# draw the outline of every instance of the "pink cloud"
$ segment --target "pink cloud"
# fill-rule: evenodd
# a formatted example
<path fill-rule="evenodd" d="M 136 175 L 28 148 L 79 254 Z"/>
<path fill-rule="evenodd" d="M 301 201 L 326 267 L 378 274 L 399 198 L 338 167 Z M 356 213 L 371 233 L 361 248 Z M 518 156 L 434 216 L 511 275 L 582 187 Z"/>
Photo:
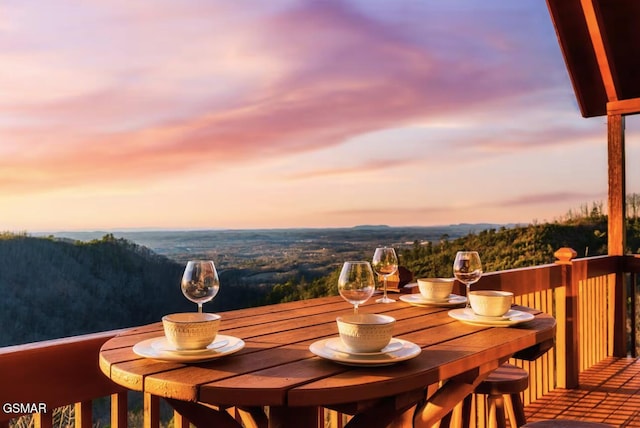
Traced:
<path fill-rule="evenodd" d="M 556 205 L 561 204 L 570 208 L 572 203 L 577 208 L 590 201 L 601 201 L 606 195 L 575 192 L 551 192 L 545 193 L 523 195 L 517 198 L 480 203 L 464 207 L 445 205 L 423 206 L 410 206 L 402 205 L 401 209 L 394 206 L 386 208 L 359 208 L 327 211 L 324 215 L 334 218 L 359 218 L 378 219 L 382 222 L 402 218 L 401 224 L 405 224 L 416 219 L 421 219 L 416 224 L 421 222 L 433 223 L 434 221 L 451 222 L 467 221 L 465 212 L 483 210 L 488 208 L 492 210 L 506 208 L 513 209 L 511 216 L 529 215 L 533 212 L 540 212 L 540 205 Z M 499 221 L 516 221 L 512 218 Z M 531 221 L 529 217 L 524 221 Z"/>
<path fill-rule="evenodd" d="M 286 178 L 290 180 L 308 179 L 312 178 L 355 174 L 370 173 L 385 170 L 391 168 L 403 167 L 411 164 L 415 162 L 415 159 L 409 158 L 402 159 L 379 159 L 368 161 L 349 167 L 342 167 L 315 169 L 311 168 L 307 171 L 288 175 Z"/>
<path fill-rule="evenodd" d="M 563 203 L 583 203 L 594 200 L 601 200 L 606 197 L 606 195 L 595 193 L 569 192 L 551 192 L 549 193 L 531 194 L 512 199 L 494 202 L 493 205 L 504 207 L 513 207 L 530 206 L 546 204 Z"/>
<path fill-rule="evenodd" d="M 190 104 L 184 99 L 172 110 L 170 94 L 180 92 L 178 87 L 164 95 L 136 89 L 135 82 L 144 79 L 144 70 L 136 69 L 115 77 L 114 86 L 40 106 L 16 107 L 13 113 L 46 123 L 30 132 L 28 127 L 8 128 L 7 138 L 38 145 L 40 150 L 0 161 L 0 170 L 9 171 L 0 176 L 0 189 L 30 191 L 46 186 L 68 186 L 77 183 L 140 180 L 176 173 L 197 163 L 219 167 L 292 153 L 307 152 L 340 144 L 352 137 L 389 127 L 398 127 L 422 118 L 464 114 L 484 104 L 488 98 L 512 97 L 536 88 L 541 82 L 523 82 L 509 75 L 509 64 L 502 65 L 499 74 L 470 55 L 461 62 L 459 57 L 448 57 L 410 40 L 398 29 L 357 13 L 342 2 L 309 2 L 294 9 L 276 14 L 267 20 L 254 22 L 261 41 L 254 49 L 270 52 L 286 66 L 282 75 L 252 93 L 238 93 L 236 98 L 223 103 L 213 98 L 205 102 L 202 97 Z M 344 170 L 323 170 L 302 173 L 300 177 L 348 172 Z M 204 92 L 209 85 L 225 85 L 217 80 L 201 83 Z M 364 168 L 383 168 L 368 163 Z"/>

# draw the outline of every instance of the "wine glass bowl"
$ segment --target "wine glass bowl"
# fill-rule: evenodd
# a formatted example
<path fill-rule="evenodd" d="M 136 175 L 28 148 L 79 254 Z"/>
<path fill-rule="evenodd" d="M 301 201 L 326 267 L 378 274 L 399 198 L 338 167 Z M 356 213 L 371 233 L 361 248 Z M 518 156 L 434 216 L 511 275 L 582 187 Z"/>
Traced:
<path fill-rule="evenodd" d="M 207 260 L 192 260 L 187 262 L 181 281 L 181 289 L 184 296 L 191 301 L 198 305 L 198 312 L 202 312 L 202 304 L 211 301 L 217 294 L 219 290 L 219 278 L 213 261 Z"/>
<path fill-rule="evenodd" d="M 466 294 L 467 300 L 466 307 L 471 309 L 469 296 L 470 286 L 478 281 L 481 277 L 483 273 L 482 265 L 480 257 L 477 251 L 458 251 L 456 254 L 453 265 L 453 272 L 456 279 L 466 285 Z"/>
<path fill-rule="evenodd" d="M 383 277 L 383 297 L 375 301 L 379 303 L 391 303 L 396 301 L 388 297 L 387 292 L 387 277 L 398 271 L 398 259 L 394 249 L 387 247 L 377 247 L 372 260 L 372 267 L 377 274 Z"/>
<path fill-rule="evenodd" d="M 357 314 L 359 305 L 367 301 L 372 295 L 375 289 L 375 282 L 373 272 L 370 263 L 366 261 L 348 261 L 343 264 L 338 281 L 338 288 L 340 296 L 354 306 L 354 313 Z"/>

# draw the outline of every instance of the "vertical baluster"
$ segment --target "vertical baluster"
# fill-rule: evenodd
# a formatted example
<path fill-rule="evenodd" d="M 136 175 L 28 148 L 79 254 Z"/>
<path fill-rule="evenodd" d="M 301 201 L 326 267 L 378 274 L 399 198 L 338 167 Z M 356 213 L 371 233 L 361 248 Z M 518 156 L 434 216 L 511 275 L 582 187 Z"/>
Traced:
<path fill-rule="evenodd" d="M 34 428 L 53 428 L 53 409 L 49 409 L 49 411 L 45 413 L 37 413 L 33 415 Z"/>
<path fill-rule="evenodd" d="M 111 395 L 111 428 L 127 428 L 128 422 L 128 413 L 127 392 L 125 391 Z"/>
<path fill-rule="evenodd" d="M 144 424 L 143 422 L 144 428 L 159 428 L 159 413 L 160 401 L 158 396 L 155 396 L 148 393 L 144 393 Z"/>
<path fill-rule="evenodd" d="M 173 418 L 174 424 L 173 423 L 174 428 L 189 428 L 190 424 L 186 417 L 185 417 L 176 411 L 174 409 L 174 414 Z"/>
<path fill-rule="evenodd" d="M 92 401 L 82 401 L 84 402 L 75 403 L 74 407 L 75 409 L 75 416 L 74 416 L 76 428 L 92 428 Z"/>

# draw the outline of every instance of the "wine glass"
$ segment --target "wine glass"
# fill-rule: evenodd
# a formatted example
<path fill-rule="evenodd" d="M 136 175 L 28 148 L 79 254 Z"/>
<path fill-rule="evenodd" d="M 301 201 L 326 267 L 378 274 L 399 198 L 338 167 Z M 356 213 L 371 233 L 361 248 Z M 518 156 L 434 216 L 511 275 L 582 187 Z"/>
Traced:
<path fill-rule="evenodd" d="M 185 297 L 198 305 L 198 312 L 202 313 L 202 304 L 211 301 L 217 294 L 219 290 L 219 278 L 213 261 L 207 260 L 192 260 L 187 262 L 181 282 L 181 288 Z"/>
<path fill-rule="evenodd" d="M 358 306 L 368 300 L 372 295 L 375 289 L 375 282 L 373 272 L 369 261 L 346 261 L 343 265 L 338 281 L 338 289 L 341 296 L 348 302 L 354 305 L 354 314 L 358 314 Z"/>
<path fill-rule="evenodd" d="M 380 247 L 375 250 L 372 262 L 372 267 L 377 274 L 383 276 L 383 297 L 376 300 L 379 303 L 390 303 L 395 302 L 395 300 L 387 296 L 387 278 L 398 270 L 398 259 L 394 249 L 387 247 Z"/>
<path fill-rule="evenodd" d="M 453 272 L 456 279 L 466 285 L 466 294 L 467 300 L 466 307 L 470 308 L 469 292 L 471 284 L 476 283 L 481 277 L 483 272 L 481 260 L 477 251 L 457 251 L 453 266 Z"/>

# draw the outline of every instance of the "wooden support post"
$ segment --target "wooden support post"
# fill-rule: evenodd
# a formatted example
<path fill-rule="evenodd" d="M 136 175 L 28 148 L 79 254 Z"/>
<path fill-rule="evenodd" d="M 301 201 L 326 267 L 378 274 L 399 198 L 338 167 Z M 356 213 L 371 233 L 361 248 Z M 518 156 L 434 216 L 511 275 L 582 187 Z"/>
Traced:
<path fill-rule="evenodd" d="M 608 114 L 608 212 L 608 255 L 613 256 L 613 255 L 620 256 L 625 254 L 625 210 L 626 202 L 625 165 L 625 120 L 624 116 L 617 114 Z"/>
<path fill-rule="evenodd" d="M 626 248 L 626 225 L 625 221 L 626 205 L 625 136 L 625 116 L 621 114 L 614 114 L 609 111 L 607 116 L 608 130 L 608 250 L 609 256 L 621 256 L 625 254 Z M 627 355 L 626 336 L 626 325 L 627 321 L 626 310 L 626 287 L 624 275 L 618 270 L 615 281 L 615 306 L 614 329 L 614 356 L 623 357 Z"/>
<path fill-rule="evenodd" d="M 562 265 L 563 271 L 563 284 L 566 291 L 565 296 L 564 315 L 565 313 L 565 326 L 564 331 L 565 335 L 564 346 L 565 355 L 564 374 L 564 379 L 558 379 L 559 386 L 567 388 L 576 388 L 580 382 L 578 378 L 580 367 L 579 328 L 580 317 L 579 308 L 579 280 L 582 276 L 575 272 L 575 267 L 572 260 L 577 255 L 576 251 L 570 248 L 561 248 L 553 254 L 558 260 L 555 262 Z"/>

